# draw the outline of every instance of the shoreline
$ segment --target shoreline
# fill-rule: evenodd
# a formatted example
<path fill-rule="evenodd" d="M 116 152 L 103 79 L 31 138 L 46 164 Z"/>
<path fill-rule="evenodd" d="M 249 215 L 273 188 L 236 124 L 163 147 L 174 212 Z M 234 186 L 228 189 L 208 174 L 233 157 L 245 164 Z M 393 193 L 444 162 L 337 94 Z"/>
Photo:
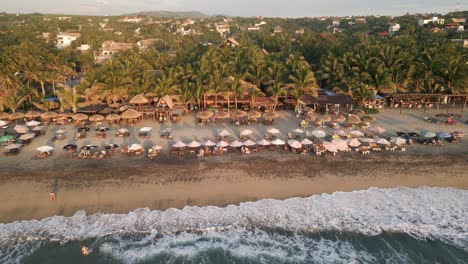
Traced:
<path fill-rule="evenodd" d="M 162 210 L 187 206 L 224 206 L 263 199 L 284 199 L 296 197 L 305 197 L 317 194 L 367 189 L 372 187 L 391 188 L 400 186 L 413 187 L 426 186 L 451 187 L 468 190 L 468 154 L 461 152 L 452 154 L 425 155 L 410 153 L 372 155 L 364 158 L 356 153 L 347 155 L 319 157 L 277 154 L 257 155 L 249 157 L 233 155 L 200 161 L 196 159 L 167 159 L 153 160 L 123 157 L 115 157 L 103 161 L 55 160 L 50 162 L 39 160 L 31 160 L 26 167 L 19 164 L 0 164 L 0 198 L 5 202 L 0 205 L 0 222 L 37 219 L 55 215 L 72 216 L 77 210 L 85 210 L 87 214 L 102 213 L 127 213 L 138 208 L 148 208 L 152 210 Z M 54 189 L 57 194 L 57 201 L 49 201 L 49 193 Z"/>

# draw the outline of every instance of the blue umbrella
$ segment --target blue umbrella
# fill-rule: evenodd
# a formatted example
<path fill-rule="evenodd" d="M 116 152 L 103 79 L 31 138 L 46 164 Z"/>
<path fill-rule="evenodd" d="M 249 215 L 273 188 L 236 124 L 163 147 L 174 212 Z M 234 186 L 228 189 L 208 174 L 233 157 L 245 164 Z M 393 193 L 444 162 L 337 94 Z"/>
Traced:
<path fill-rule="evenodd" d="M 433 132 L 429 131 L 425 131 L 421 133 L 422 136 L 428 138 L 432 138 L 436 137 L 436 134 Z"/>
<path fill-rule="evenodd" d="M 437 137 L 442 138 L 449 138 L 453 136 L 449 133 L 445 132 L 436 132 Z"/>

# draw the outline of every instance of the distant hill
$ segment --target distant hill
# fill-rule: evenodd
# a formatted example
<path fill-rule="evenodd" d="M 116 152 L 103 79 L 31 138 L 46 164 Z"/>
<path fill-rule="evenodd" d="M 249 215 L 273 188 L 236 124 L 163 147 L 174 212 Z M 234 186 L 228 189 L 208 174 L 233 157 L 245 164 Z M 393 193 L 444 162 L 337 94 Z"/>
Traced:
<path fill-rule="evenodd" d="M 151 11 L 147 12 L 142 12 L 129 14 L 125 14 L 122 16 L 136 16 L 141 15 L 155 17 L 165 17 L 170 18 L 168 17 L 183 18 L 201 18 L 210 17 L 210 16 L 200 12 L 196 11 L 182 11 L 178 12 L 174 11 Z"/>

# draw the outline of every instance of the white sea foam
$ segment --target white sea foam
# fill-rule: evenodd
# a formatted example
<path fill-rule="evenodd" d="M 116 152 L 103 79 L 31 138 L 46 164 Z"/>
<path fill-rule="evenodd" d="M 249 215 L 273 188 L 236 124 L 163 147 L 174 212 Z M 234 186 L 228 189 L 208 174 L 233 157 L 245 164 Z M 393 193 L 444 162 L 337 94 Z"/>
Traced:
<path fill-rule="evenodd" d="M 181 210 L 152 211 L 148 209 L 138 209 L 127 214 L 101 214 L 87 215 L 83 210 L 70 217 L 56 216 L 40 220 L 22 221 L 0 225 L 0 262 L 20 263 L 21 258 L 37 249 L 41 243 L 33 240 L 46 241 L 57 240 L 62 242 L 138 233 L 145 234 L 140 247 L 133 241 L 127 241 L 133 245 L 131 249 L 122 245 L 126 243 L 123 238 L 117 245 L 106 241 L 98 247 L 100 251 L 122 257 L 128 262 L 135 262 L 140 259 L 167 252 L 177 255 L 186 255 L 195 254 L 203 248 L 216 247 L 225 250 L 229 250 L 230 254 L 255 258 L 265 256 L 297 258 L 297 262 L 313 258 L 315 254 L 339 261 L 357 262 L 371 262 L 373 257 L 362 250 L 353 249 L 349 242 L 325 240 L 309 240 L 300 233 L 330 231 L 353 232 L 371 236 L 379 234 L 383 231 L 406 233 L 419 239 L 437 239 L 468 251 L 468 191 L 450 188 L 435 188 L 423 187 L 415 189 L 402 187 L 391 189 L 372 188 L 368 190 L 317 195 L 306 198 L 295 198 L 282 201 L 269 199 L 222 208 L 210 206 L 204 207 L 187 207 Z M 299 235 L 285 236 L 274 236 L 264 230 L 276 228 L 288 231 Z"/>

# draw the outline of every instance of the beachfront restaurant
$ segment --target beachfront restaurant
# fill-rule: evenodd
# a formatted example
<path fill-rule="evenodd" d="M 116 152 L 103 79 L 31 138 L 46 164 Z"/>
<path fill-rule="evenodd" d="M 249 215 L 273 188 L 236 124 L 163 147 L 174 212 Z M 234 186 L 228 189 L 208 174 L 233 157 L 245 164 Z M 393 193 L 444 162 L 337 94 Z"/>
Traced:
<path fill-rule="evenodd" d="M 340 110 L 340 108 L 344 108 L 348 110 L 352 110 L 354 105 L 354 101 L 352 97 L 344 94 L 338 94 L 334 92 L 321 89 L 319 89 L 317 98 L 309 94 L 305 94 L 300 100 L 305 106 L 310 107 L 316 111 L 321 112 L 328 114 L 338 113 Z"/>

